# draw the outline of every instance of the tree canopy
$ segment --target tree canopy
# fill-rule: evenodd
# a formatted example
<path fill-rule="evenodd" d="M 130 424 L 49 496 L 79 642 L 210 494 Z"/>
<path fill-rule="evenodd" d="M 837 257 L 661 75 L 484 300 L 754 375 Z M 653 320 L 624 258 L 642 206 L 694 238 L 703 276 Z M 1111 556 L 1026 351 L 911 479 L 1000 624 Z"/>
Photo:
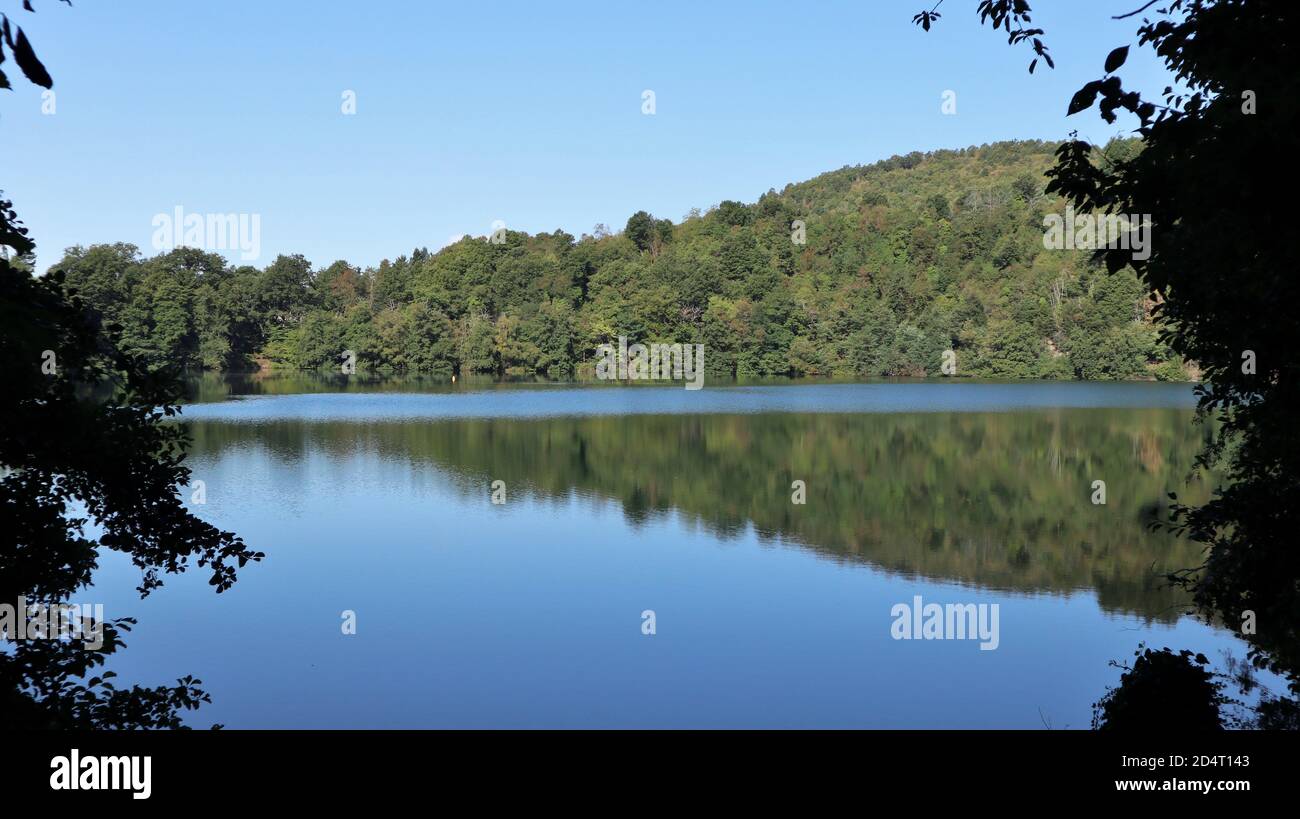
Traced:
<path fill-rule="evenodd" d="M 181 392 L 179 368 L 124 349 L 120 328 L 101 310 L 70 292 L 60 271 L 42 277 L 0 255 L 0 356 L 7 364 L 0 408 L 0 531 L 8 533 L 0 547 L 0 600 L 10 607 L 21 597 L 30 609 L 50 611 L 90 583 L 102 549 L 124 553 L 142 571 L 141 597 L 161 586 L 165 574 L 183 572 L 192 564 L 209 573 L 209 582 L 219 593 L 234 584 L 238 569 L 263 557 L 236 537 L 193 516 L 179 496 L 191 476 L 184 462 L 187 435 L 183 428 L 167 420 L 177 413 Z M 0 728 L 180 728 L 182 712 L 209 700 L 198 679 L 185 675 L 173 686 L 118 686 L 111 671 L 96 673 L 119 648 L 135 621 L 125 616 L 102 623 L 98 648 L 81 639 L 16 639 L 14 651 L 0 652 Z M 187 331 L 173 280 L 162 275 L 154 320 L 159 344 L 184 345 Z M 3 17 L 3 38 L 26 77 L 48 88 L 53 83 L 20 30 Z M 20 259 L 35 247 L 9 202 L 0 200 L 0 241 Z M 88 289 L 92 299 L 113 298 L 111 254 L 98 254 L 100 290 Z M 0 88 L 9 84 L 0 73 Z"/>
<path fill-rule="evenodd" d="M 630 217 L 621 235 L 583 236 L 505 232 L 504 241 L 467 237 L 433 254 L 422 248 L 364 270 L 343 260 L 315 270 L 301 255 L 282 255 L 263 268 L 233 266 L 217 255 L 186 247 L 145 259 L 132 244 L 72 247 L 56 265 L 89 303 L 122 326 L 125 348 L 156 363 L 235 371 L 265 366 L 316 368 L 336 366 L 344 350 L 353 350 L 362 368 L 569 377 L 590 374 L 598 345 L 627 336 L 630 342 L 703 343 L 711 377 L 811 375 L 853 377 L 938 375 L 944 350 L 956 352 L 959 374 L 1005 378 L 1185 379 L 1183 361 L 1158 339 L 1144 290 L 1131 268 L 1112 276 L 1085 251 L 1045 249 L 1044 218 L 1064 207 L 1061 198 L 1043 194 L 1057 143 L 1026 141 L 897 156 L 868 166 L 847 167 L 767 194 L 751 205 L 731 200 L 676 224 L 641 210 Z M 1098 157 L 1137 152 L 1123 141 L 1096 151 Z"/>
<path fill-rule="evenodd" d="M 1148 12 L 1136 30 L 1137 45 L 1151 48 L 1180 87 L 1167 86 L 1156 101 L 1125 85 L 1120 73 L 1131 46 L 1117 45 L 1099 63 L 1104 75 L 1082 86 L 1067 104 L 1069 116 L 1095 108 L 1108 124 L 1124 110 L 1136 120 L 1141 151 L 1112 153 L 1099 163 L 1097 147 L 1077 138 L 1060 145 L 1048 188 L 1083 213 L 1144 214 L 1151 218 L 1153 242 L 1146 258 L 1115 248 L 1095 254 L 1116 276 L 1135 269 L 1153 306 L 1163 342 L 1176 354 L 1197 362 L 1205 378 L 1198 389 L 1202 414 L 1219 420 L 1201 462 L 1224 466 L 1224 484 L 1207 503 L 1174 506 L 1172 525 L 1206 546 L 1204 561 L 1172 578 L 1192 588 L 1202 612 L 1235 628 L 1256 623 L 1246 634 L 1255 662 L 1288 675 L 1294 692 L 1300 688 L 1300 552 L 1294 546 L 1294 514 L 1300 506 L 1300 440 L 1293 428 L 1300 369 L 1294 356 L 1300 325 L 1285 309 L 1297 299 L 1297 253 L 1281 208 L 1265 206 L 1284 190 L 1276 167 L 1292 155 L 1300 100 L 1293 39 L 1298 7 L 1287 0 L 1169 0 L 1157 7 L 1149 1 L 1120 20 Z M 1044 30 L 1032 27 L 1030 4 L 1024 0 L 981 0 L 976 9 L 981 19 L 1007 34 L 1012 45 L 1028 41 L 1042 57 Z M 913 19 L 926 31 L 935 23 L 937 6 Z"/>

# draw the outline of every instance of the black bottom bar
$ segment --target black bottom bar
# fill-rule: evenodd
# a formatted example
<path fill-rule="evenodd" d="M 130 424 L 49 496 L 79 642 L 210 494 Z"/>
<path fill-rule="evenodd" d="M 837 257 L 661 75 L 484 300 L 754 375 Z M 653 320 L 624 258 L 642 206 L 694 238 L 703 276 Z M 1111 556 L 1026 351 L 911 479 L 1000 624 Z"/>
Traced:
<path fill-rule="evenodd" d="M 329 804 L 343 798 L 385 804 L 390 797 L 466 794 L 493 805 L 504 799 L 586 800 L 610 789 L 635 791 L 651 801 L 704 789 L 722 796 L 763 799 L 782 794 L 801 797 L 836 791 L 851 799 L 900 794 L 923 804 L 961 800 L 1000 805 L 1059 806 L 1102 798 L 1113 802 L 1201 800 L 1202 804 L 1240 804 L 1259 798 L 1278 800 L 1294 792 L 1296 735 L 1248 732 L 1178 737 L 1122 737 L 1089 732 L 537 732 L 224 731 L 159 733 L 9 733 L 0 753 L 6 801 L 19 797 L 49 806 L 111 804 L 131 810 L 158 807 L 236 807 L 284 801 Z M 147 798 L 134 798 L 143 781 L 144 757 L 149 757 Z M 87 790 L 97 780 L 116 789 Z M 79 772 L 76 790 L 70 787 L 70 775 Z"/>

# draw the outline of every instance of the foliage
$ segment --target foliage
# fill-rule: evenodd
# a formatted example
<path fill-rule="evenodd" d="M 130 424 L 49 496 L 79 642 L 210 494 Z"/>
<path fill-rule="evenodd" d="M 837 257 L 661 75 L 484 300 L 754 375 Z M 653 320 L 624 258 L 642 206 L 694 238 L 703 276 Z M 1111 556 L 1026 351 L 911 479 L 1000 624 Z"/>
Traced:
<path fill-rule="evenodd" d="M 259 365 L 310 368 L 336 366 L 344 350 L 353 350 L 364 368 L 460 373 L 539 374 L 558 379 L 591 374 L 597 346 L 625 334 L 630 342 L 704 343 L 711 377 L 799 375 L 872 376 L 936 376 L 945 349 L 958 353 L 958 374 L 1005 378 L 1182 379 L 1181 359 L 1156 341 L 1143 291 L 1131 269 L 1110 276 L 1083 251 L 1045 251 L 1042 219 L 1063 205 L 1043 192 L 1056 144 L 1028 141 L 896 157 L 865 167 L 845 168 L 765 195 L 752 205 L 730 200 L 678 225 L 639 210 L 620 235 L 584 236 L 507 232 L 502 243 L 467 237 L 433 254 L 422 248 L 364 271 L 342 260 L 315 272 L 301 256 L 280 256 L 264 269 L 228 267 L 220 257 L 184 247 L 146 260 L 127 244 L 69 248 L 57 266 L 87 301 L 123 325 L 126 345 L 152 361 L 206 369 L 249 370 Z"/>
<path fill-rule="evenodd" d="M 63 602 L 91 581 L 100 548 L 124 552 L 142 572 L 141 596 L 162 585 L 161 574 L 183 572 L 191 562 L 211 573 L 209 582 L 219 593 L 234 584 L 237 568 L 263 556 L 248 549 L 239 538 L 199 520 L 186 509 L 178 494 L 191 475 L 183 462 L 187 437 L 182 427 L 165 421 L 176 413 L 181 391 L 175 368 L 153 369 L 140 357 L 124 351 L 116 328 L 103 326 L 100 314 L 66 292 L 60 273 L 37 278 L 0 260 L 0 357 L 12 363 L 0 407 L 0 530 L 11 533 L 0 556 L 0 599 L 11 603 L 22 596 L 32 605 Z M 119 648 L 132 620 L 118 620 L 107 628 L 102 653 L 60 640 L 21 640 L 13 653 L 0 653 L 0 714 L 6 726 L 49 727 L 159 727 L 179 725 L 176 709 L 196 707 L 205 697 L 191 678 L 171 688 L 117 690 L 106 678 L 78 681 Z M 88 522 L 101 531 L 96 538 L 85 533 Z"/>
<path fill-rule="evenodd" d="M 1083 213 L 1148 215 L 1153 237 L 1148 259 L 1114 248 L 1096 253 L 1111 273 L 1132 267 L 1140 278 L 1161 331 L 1156 343 L 1197 364 L 1205 379 L 1199 389 L 1201 412 L 1220 421 L 1201 461 L 1225 466 L 1225 485 L 1207 503 L 1174 506 L 1173 526 L 1206 546 L 1205 560 L 1172 578 L 1192 588 L 1202 612 L 1235 626 L 1249 619 L 1259 625 L 1249 637 L 1254 662 L 1288 675 L 1294 693 L 1300 689 L 1300 556 L 1294 545 L 1295 510 L 1300 507 L 1300 441 L 1292 425 L 1300 389 L 1300 366 L 1294 357 L 1300 326 L 1284 309 L 1298 298 L 1297 255 L 1283 209 L 1264 206 L 1278 195 L 1277 166 L 1293 153 L 1300 96 L 1291 35 L 1300 11 L 1291 0 L 1169 0 L 1137 28 L 1137 43 L 1151 48 L 1181 87 L 1166 86 L 1158 103 L 1125 86 L 1118 72 L 1127 60 L 1129 45 L 1113 48 L 1102 65 L 1103 76 L 1082 86 L 1068 103 L 1067 115 L 1096 107 L 1103 120 L 1114 124 L 1121 109 L 1137 118 L 1140 150 L 1125 142 L 1103 151 L 1077 138 L 1060 145 L 1047 191 L 1060 194 Z M 1141 338 L 1114 335 L 1114 330 L 1088 329 L 1118 371 L 1132 368 L 1145 353 Z M 1013 36 L 1030 22 L 1026 0 L 980 0 L 978 13 Z M 1149 2 L 1121 19 L 1144 12 L 1156 4 Z M 928 31 L 933 19 L 916 19 Z"/>
<path fill-rule="evenodd" d="M 1103 730 L 1153 733 L 1218 731 L 1224 728 L 1223 707 L 1231 702 L 1223 692 L 1224 685 L 1207 669 L 1208 659 L 1203 655 L 1184 650 L 1176 653 L 1167 648 L 1155 650 L 1142 646 L 1137 650 L 1132 668 L 1126 666 L 1118 687 L 1111 690 L 1094 705 L 1093 728 Z"/>
<path fill-rule="evenodd" d="M 0 600 L 11 606 L 21 598 L 31 607 L 59 605 L 90 583 L 102 548 L 124 553 L 142 571 L 141 596 L 162 585 L 161 574 L 183 572 L 192 562 L 210 573 L 209 583 L 220 593 L 234 584 L 237 569 L 262 558 L 237 537 L 199 520 L 184 507 L 179 494 L 191 475 L 183 462 L 188 438 L 183 428 L 166 420 L 176 414 L 181 393 L 180 366 L 195 358 L 222 359 L 225 349 L 210 329 L 215 323 L 209 280 L 224 263 L 192 250 L 136 266 L 133 246 L 94 247 L 79 259 L 82 288 L 96 308 L 68 291 L 62 272 L 35 278 L 26 264 L 0 254 L 0 358 L 8 364 L 0 407 L 0 530 L 8 533 L 0 550 Z M 0 728 L 183 728 L 180 714 L 210 700 L 198 680 L 186 675 L 173 686 L 117 688 L 112 671 L 87 677 L 121 647 L 135 620 L 121 617 L 103 624 L 101 649 L 68 638 L 19 640 L 12 651 L 0 652 Z M 1 14 L 0 62 L 7 45 L 26 78 L 48 89 L 53 82 L 21 30 Z M 9 201 L 0 199 L 0 243 L 23 262 L 35 247 Z M 0 89 L 10 85 L 0 72 Z"/>

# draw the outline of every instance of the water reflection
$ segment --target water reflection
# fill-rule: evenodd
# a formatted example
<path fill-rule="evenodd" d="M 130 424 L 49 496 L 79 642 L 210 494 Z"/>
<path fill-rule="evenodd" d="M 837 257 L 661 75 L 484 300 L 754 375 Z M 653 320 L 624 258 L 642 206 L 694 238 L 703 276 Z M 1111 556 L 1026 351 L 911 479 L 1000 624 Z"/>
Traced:
<path fill-rule="evenodd" d="M 892 573 L 1028 593 L 1062 593 L 1092 588 L 1104 610 L 1172 623 L 1188 601 L 1163 585 L 1161 573 L 1199 562 L 1195 545 L 1147 528 L 1171 490 L 1196 503 L 1209 492 L 1204 482 L 1186 483 L 1202 434 L 1188 410 L 1110 408 L 1000 413 L 635 415 L 576 418 L 459 418 L 419 421 L 340 421 L 266 420 L 256 423 L 197 422 L 190 424 L 198 462 L 232 454 L 300 463 L 321 454 L 335 460 L 367 452 L 416 472 L 442 472 L 466 504 L 485 502 L 490 481 L 505 480 L 514 499 L 523 495 L 561 503 L 575 494 L 618 500 L 627 521 L 637 528 L 675 513 L 725 541 L 754 529 L 761 540 L 794 543 L 828 560 L 871 565 Z M 1093 480 L 1107 481 L 1107 504 L 1091 504 Z M 807 482 L 807 504 L 790 503 L 793 480 Z M 402 521 L 376 521 L 377 526 L 402 526 Z"/>

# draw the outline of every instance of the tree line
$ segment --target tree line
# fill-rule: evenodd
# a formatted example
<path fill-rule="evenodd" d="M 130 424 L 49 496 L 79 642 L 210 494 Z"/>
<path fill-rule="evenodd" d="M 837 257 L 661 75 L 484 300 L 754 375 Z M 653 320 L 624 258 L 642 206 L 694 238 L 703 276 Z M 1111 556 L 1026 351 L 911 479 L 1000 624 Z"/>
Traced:
<path fill-rule="evenodd" d="M 729 200 L 675 222 L 640 211 L 618 233 L 598 225 L 589 236 L 502 230 L 486 237 L 466 237 L 432 254 L 425 247 L 365 269 L 341 260 L 317 270 L 302 255 L 281 255 L 263 268 L 232 265 L 220 255 L 185 246 L 146 259 L 129 243 L 70 247 L 58 264 L 71 288 L 120 330 L 125 349 L 150 361 L 193 369 L 243 371 L 269 367 L 317 369 L 337 366 L 344 350 L 354 351 L 359 367 L 375 370 L 533 375 L 555 378 L 592 377 L 597 346 L 626 335 L 630 343 L 703 343 L 710 378 L 818 375 L 822 377 L 937 376 L 945 349 L 957 353 L 959 375 L 1007 378 L 1185 380 L 1188 368 L 1157 338 L 1144 288 L 1129 268 L 1110 275 L 1084 251 L 1044 249 L 1044 216 L 1064 211 L 1061 199 L 1042 193 L 1059 143 L 1018 141 L 894 157 L 871 165 L 848 167 L 763 195 L 752 205 Z M 1117 140 L 1097 152 L 1101 163 L 1138 152 L 1136 140 Z"/>

